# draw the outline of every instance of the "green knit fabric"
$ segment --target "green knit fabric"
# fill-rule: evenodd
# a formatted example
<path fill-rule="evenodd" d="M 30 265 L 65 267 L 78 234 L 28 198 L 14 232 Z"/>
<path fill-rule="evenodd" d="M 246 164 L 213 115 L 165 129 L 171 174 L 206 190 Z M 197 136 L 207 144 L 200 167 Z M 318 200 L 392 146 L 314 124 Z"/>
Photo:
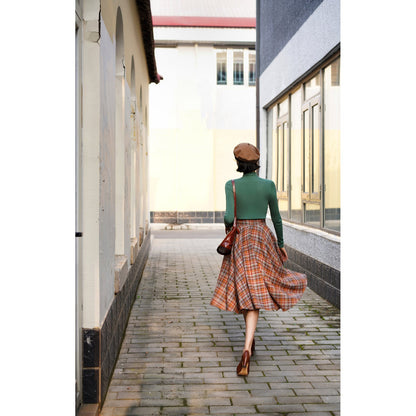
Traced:
<path fill-rule="evenodd" d="M 276 193 L 276 188 L 274 182 L 266 179 L 259 178 L 255 172 L 244 174 L 240 179 L 235 179 L 235 183 L 237 203 L 237 219 L 265 219 L 269 206 L 272 220 L 276 232 L 279 248 L 284 246 L 282 221 L 278 207 L 278 203 Z M 232 225 L 234 218 L 234 201 L 233 196 L 232 181 L 230 180 L 225 184 L 226 202 L 226 211 L 224 217 L 225 225 L 228 227 Z"/>

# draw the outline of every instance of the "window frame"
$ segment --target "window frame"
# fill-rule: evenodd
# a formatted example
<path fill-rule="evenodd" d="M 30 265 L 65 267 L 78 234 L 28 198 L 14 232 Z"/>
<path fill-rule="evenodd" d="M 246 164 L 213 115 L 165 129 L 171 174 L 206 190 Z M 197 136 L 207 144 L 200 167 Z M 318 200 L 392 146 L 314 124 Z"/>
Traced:
<path fill-rule="evenodd" d="M 290 173 L 290 135 L 289 114 L 287 113 L 277 119 L 277 124 L 276 128 L 277 134 L 277 165 L 275 168 L 277 172 L 276 177 L 276 185 L 277 195 L 278 199 L 283 199 L 288 200 L 289 196 L 289 191 L 290 187 L 289 183 Z M 280 179 L 279 175 L 280 169 L 280 163 L 281 159 L 283 163 L 282 170 L 283 179 L 282 180 L 282 187 L 280 187 Z M 282 142 L 282 146 L 280 146 L 279 128 L 282 133 L 281 138 Z M 280 152 L 282 151 L 283 155 L 281 157 Z M 285 128 L 285 123 L 286 125 L 286 131 Z"/>
<path fill-rule="evenodd" d="M 244 62 L 244 58 L 245 52 L 244 54 L 244 49 L 232 49 L 233 57 L 232 61 L 233 69 L 233 85 L 244 85 L 244 66 L 245 68 Z M 240 53 L 242 54 L 242 58 L 241 62 L 236 62 L 236 53 Z M 236 74 L 242 75 L 241 76 L 241 80 L 238 80 L 238 82 L 236 82 Z M 241 70 L 236 71 L 236 65 L 241 66 Z"/>
<path fill-rule="evenodd" d="M 313 108 L 318 107 L 319 115 L 319 136 L 318 134 L 319 159 L 321 162 L 321 132 L 322 128 L 321 117 L 321 101 L 320 97 L 315 95 L 314 97 L 305 102 L 302 106 L 302 185 L 302 201 L 306 203 L 320 202 L 321 198 L 321 166 L 319 161 L 319 171 L 318 175 L 319 179 L 319 190 L 315 190 L 313 186 L 314 182 L 314 169 L 315 165 L 314 150 L 315 149 L 314 142 L 316 138 L 314 135 L 313 115 Z M 307 127 L 308 131 L 308 146 L 309 150 L 308 161 L 308 191 L 305 190 L 306 183 L 305 182 L 305 164 L 306 160 L 305 151 L 305 129 L 306 131 L 305 121 L 303 114 L 307 111 L 309 111 L 309 122 Z"/>
<path fill-rule="evenodd" d="M 257 71 L 256 64 L 256 53 L 251 50 L 249 50 L 248 53 L 248 85 L 251 86 L 255 86 L 256 84 L 256 69 Z M 254 62 L 250 62 L 250 57 L 253 56 L 254 58 Z M 254 69 L 255 70 L 251 71 L 251 67 L 253 64 Z M 250 76 L 251 72 L 253 74 L 253 78 L 252 80 Z"/>
<path fill-rule="evenodd" d="M 220 50 L 216 50 L 216 85 L 227 85 L 227 65 L 228 57 L 227 49 L 222 49 Z M 219 82 L 219 65 L 223 65 L 225 70 L 223 73 L 221 72 L 222 75 L 225 75 L 225 80 L 220 80 L 225 82 Z M 225 53 L 225 61 L 222 60 L 222 57 L 220 62 L 219 60 L 219 55 Z"/>
<path fill-rule="evenodd" d="M 230 86 L 240 86 L 249 87 L 256 86 L 257 82 L 256 65 L 256 52 L 252 46 L 242 47 L 225 47 L 225 44 L 223 47 L 219 46 L 214 47 L 215 53 L 215 84 L 219 86 L 227 85 Z M 225 53 L 225 61 L 222 57 L 219 61 L 219 54 Z M 242 55 L 235 60 L 235 53 L 239 53 Z M 252 79 L 250 79 L 250 68 L 252 68 Z M 220 72 L 224 75 L 220 81 Z M 222 71 L 220 71 L 220 65 L 222 66 Z M 250 58 L 253 61 L 250 63 Z"/>

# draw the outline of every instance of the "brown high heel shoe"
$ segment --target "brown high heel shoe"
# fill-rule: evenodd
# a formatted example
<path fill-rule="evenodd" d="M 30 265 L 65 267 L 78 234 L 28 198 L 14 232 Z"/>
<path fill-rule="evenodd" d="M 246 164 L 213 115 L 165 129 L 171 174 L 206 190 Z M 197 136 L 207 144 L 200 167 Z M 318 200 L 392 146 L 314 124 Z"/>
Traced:
<path fill-rule="evenodd" d="M 243 353 L 242 357 L 239 364 L 238 365 L 236 370 L 238 376 L 248 376 L 249 373 L 250 357 L 249 351 L 245 350 Z"/>

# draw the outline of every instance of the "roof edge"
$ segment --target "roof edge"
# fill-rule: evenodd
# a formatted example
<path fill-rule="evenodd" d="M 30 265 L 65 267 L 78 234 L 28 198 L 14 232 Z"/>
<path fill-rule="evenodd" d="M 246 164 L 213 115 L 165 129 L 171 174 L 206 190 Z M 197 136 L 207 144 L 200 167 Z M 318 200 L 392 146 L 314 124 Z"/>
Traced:
<path fill-rule="evenodd" d="M 155 46 L 154 43 L 153 26 L 151 8 L 150 4 L 150 0 L 136 0 L 135 2 L 139 16 L 141 28 L 143 42 L 144 46 L 147 65 L 150 82 L 159 83 L 162 78 L 157 72 L 156 61 L 154 51 Z"/>

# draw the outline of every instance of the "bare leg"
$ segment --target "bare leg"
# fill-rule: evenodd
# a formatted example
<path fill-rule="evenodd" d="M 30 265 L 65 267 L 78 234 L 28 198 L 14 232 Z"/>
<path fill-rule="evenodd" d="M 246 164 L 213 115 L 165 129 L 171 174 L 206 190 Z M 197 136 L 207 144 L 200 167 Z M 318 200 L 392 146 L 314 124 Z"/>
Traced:
<path fill-rule="evenodd" d="M 253 310 L 251 311 L 246 311 L 244 312 L 244 316 L 246 327 L 245 341 L 244 350 L 250 351 L 249 352 L 251 356 L 251 348 L 254 337 L 254 335 L 256 328 L 259 314 L 259 310 Z"/>
<path fill-rule="evenodd" d="M 246 318 L 248 311 L 249 310 L 243 310 L 244 321 L 246 322 Z"/>

